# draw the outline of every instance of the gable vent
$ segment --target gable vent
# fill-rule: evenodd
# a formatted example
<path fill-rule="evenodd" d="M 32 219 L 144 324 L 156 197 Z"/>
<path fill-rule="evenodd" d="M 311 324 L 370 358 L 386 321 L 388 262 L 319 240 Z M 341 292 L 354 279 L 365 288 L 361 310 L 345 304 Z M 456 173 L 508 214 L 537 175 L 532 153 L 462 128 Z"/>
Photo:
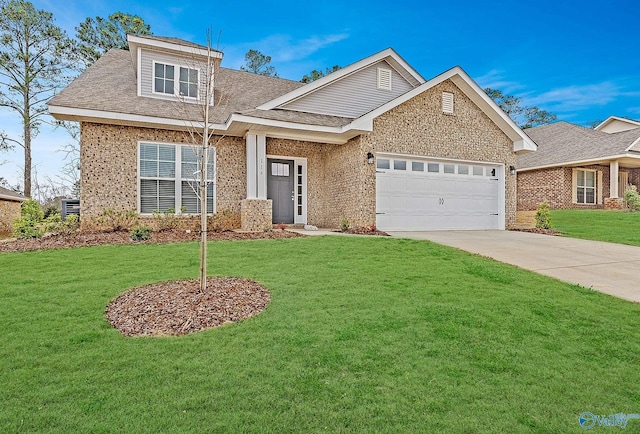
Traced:
<path fill-rule="evenodd" d="M 377 89 L 392 91 L 392 72 L 390 69 L 378 68 L 377 71 Z"/>
<path fill-rule="evenodd" d="M 453 114 L 454 112 L 454 94 L 449 92 L 443 92 L 442 95 L 442 105 L 443 113 L 448 114 Z"/>

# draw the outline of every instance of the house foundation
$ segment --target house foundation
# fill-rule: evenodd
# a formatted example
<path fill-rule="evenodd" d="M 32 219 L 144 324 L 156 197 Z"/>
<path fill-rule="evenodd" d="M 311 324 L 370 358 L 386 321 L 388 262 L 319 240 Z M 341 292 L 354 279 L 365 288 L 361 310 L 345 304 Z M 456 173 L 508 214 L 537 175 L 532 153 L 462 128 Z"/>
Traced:
<path fill-rule="evenodd" d="M 272 200 L 268 199 L 243 199 L 241 202 L 241 230 L 255 232 L 264 231 L 272 227 Z"/>

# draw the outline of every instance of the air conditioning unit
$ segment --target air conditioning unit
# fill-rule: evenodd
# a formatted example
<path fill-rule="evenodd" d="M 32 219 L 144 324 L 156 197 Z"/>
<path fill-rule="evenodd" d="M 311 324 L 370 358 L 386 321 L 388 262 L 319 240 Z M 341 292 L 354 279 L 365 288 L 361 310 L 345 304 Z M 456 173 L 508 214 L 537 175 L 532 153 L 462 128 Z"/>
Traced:
<path fill-rule="evenodd" d="M 66 219 L 67 215 L 75 214 L 80 218 L 80 199 L 66 199 L 62 201 L 62 205 L 61 214 L 62 220 Z"/>

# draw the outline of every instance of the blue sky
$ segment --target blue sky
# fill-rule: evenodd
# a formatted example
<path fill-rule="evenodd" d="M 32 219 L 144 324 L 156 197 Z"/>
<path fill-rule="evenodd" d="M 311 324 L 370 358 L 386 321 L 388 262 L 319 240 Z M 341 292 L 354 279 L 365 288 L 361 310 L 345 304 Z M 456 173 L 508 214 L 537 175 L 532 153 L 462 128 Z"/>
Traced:
<path fill-rule="evenodd" d="M 244 54 L 251 48 L 272 56 L 272 63 L 280 77 L 297 80 L 313 69 L 322 69 L 336 64 L 344 66 L 389 47 L 393 48 L 427 80 L 458 64 L 483 87 L 492 87 L 523 98 L 524 103 L 555 112 L 561 120 L 583 125 L 613 115 L 640 119 L 640 49 L 637 20 L 640 15 L 640 2 L 636 0 L 585 1 L 477 1 L 459 0 L 454 2 L 410 1 L 322 1 L 305 3 L 297 1 L 231 1 L 55 0 L 34 0 L 35 7 L 53 12 L 56 23 L 73 36 L 75 27 L 87 17 L 106 16 L 118 10 L 139 15 L 149 24 L 156 35 L 172 36 L 204 44 L 210 26 L 224 54 L 223 67 L 238 68 L 244 63 Z M 55 151 L 66 142 L 65 133 L 43 130 L 34 143 L 33 156 L 39 178 L 54 177 L 62 165 L 63 154 Z M 21 149 L 0 156 L 8 162 L 0 166 L 0 175 L 11 180 L 20 180 Z M 0 112 L 0 130 L 19 134 L 14 113 Z"/>

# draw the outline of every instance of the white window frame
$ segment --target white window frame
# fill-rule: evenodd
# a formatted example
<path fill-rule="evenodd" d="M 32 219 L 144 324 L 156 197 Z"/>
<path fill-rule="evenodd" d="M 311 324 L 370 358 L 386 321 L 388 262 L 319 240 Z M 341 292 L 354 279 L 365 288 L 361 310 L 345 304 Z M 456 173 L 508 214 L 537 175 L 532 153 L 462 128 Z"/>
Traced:
<path fill-rule="evenodd" d="M 182 201 L 182 181 L 194 181 L 194 178 L 182 177 L 182 147 L 193 149 L 193 145 L 181 143 L 175 143 L 151 141 L 142 140 L 137 142 L 137 172 L 136 176 L 137 180 L 137 213 L 146 217 L 154 214 L 141 212 L 141 180 L 147 179 L 154 180 L 162 179 L 163 180 L 170 180 L 174 181 L 174 209 L 176 215 L 197 215 L 192 213 L 181 213 Z M 140 152 L 142 144 L 162 145 L 175 147 L 175 168 L 174 177 L 169 178 L 165 177 L 153 177 L 141 176 L 141 157 Z M 212 202 L 213 200 L 212 212 L 206 215 L 215 215 L 217 207 L 217 181 L 217 153 L 215 147 L 210 147 L 209 150 L 212 160 L 214 175 L 213 179 L 209 180 L 213 187 Z"/>
<path fill-rule="evenodd" d="M 598 200 L 597 196 L 598 180 L 597 171 L 592 169 L 576 169 L 576 186 L 575 184 L 576 192 L 576 204 L 587 205 L 596 205 Z M 585 185 L 579 185 L 579 172 L 584 172 L 584 177 L 585 184 L 587 178 L 586 173 L 589 172 L 593 173 L 594 181 L 594 186 L 592 187 Z M 594 202 L 587 202 L 587 189 L 593 190 L 593 194 Z M 578 189 L 582 189 L 580 188 L 584 189 L 584 195 L 583 197 L 584 201 L 580 203 L 578 196 Z"/>
<path fill-rule="evenodd" d="M 194 68 L 173 63 L 153 60 L 152 65 L 152 81 L 151 79 L 152 94 L 154 95 L 167 97 L 168 96 L 172 96 L 194 101 L 200 100 L 201 84 L 201 70 L 197 67 Z M 169 93 L 159 92 L 155 91 L 155 81 L 156 79 L 155 72 L 157 64 L 174 67 L 174 77 L 173 82 L 174 88 L 173 94 Z M 194 97 L 180 94 L 180 68 L 197 71 L 197 83 L 196 96 Z"/>

